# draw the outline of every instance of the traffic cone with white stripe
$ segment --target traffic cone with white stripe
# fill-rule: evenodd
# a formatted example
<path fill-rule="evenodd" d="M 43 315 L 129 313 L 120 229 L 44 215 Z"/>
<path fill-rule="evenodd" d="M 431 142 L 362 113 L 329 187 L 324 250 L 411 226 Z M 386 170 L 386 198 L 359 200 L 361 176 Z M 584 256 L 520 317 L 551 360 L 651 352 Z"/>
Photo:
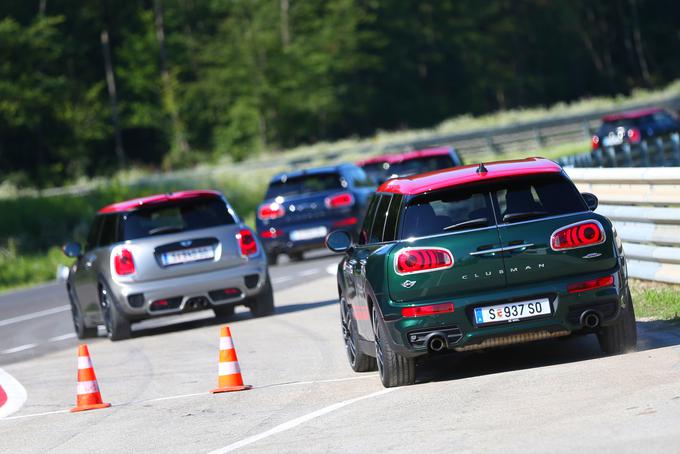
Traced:
<path fill-rule="evenodd" d="M 96 377 L 89 354 L 88 346 L 84 344 L 78 347 L 78 365 L 77 388 L 77 405 L 69 410 L 75 412 L 110 407 L 110 403 L 103 403 Z"/>
<path fill-rule="evenodd" d="M 252 386 L 244 385 L 235 349 L 233 343 L 229 326 L 222 326 L 220 332 L 220 344 L 218 374 L 218 388 L 211 390 L 210 393 L 217 393 L 246 390 L 252 388 Z"/>

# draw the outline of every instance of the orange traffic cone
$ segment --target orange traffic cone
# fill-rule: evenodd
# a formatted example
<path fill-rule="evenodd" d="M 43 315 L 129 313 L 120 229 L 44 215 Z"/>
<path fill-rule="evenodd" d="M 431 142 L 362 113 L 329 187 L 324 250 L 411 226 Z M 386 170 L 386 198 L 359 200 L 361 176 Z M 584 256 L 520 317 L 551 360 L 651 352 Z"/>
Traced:
<path fill-rule="evenodd" d="M 88 346 L 84 344 L 78 347 L 78 365 L 77 388 L 77 405 L 69 410 L 75 412 L 110 407 L 110 403 L 103 403 L 89 353 Z"/>
<path fill-rule="evenodd" d="M 220 346 L 218 372 L 218 388 L 210 391 L 212 393 L 217 393 L 246 390 L 252 388 L 252 386 L 244 385 L 235 349 L 233 343 L 229 326 L 222 326 L 220 332 Z"/>

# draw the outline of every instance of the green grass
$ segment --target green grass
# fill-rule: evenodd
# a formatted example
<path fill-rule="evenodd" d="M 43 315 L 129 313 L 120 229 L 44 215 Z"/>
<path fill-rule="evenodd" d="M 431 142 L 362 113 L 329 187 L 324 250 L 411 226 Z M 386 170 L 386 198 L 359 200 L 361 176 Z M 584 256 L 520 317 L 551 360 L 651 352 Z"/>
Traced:
<path fill-rule="evenodd" d="M 631 280 L 630 283 L 637 319 L 646 319 L 672 321 L 680 323 L 680 286 L 646 281 Z"/>
<path fill-rule="evenodd" d="M 56 271 L 59 264 L 69 265 L 72 260 L 64 256 L 59 247 L 52 247 L 46 253 L 28 254 L 19 255 L 16 251 L 12 251 L 6 248 L 0 250 L 0 291 L 46 282 L 55 279 L 56 275 Z"/>

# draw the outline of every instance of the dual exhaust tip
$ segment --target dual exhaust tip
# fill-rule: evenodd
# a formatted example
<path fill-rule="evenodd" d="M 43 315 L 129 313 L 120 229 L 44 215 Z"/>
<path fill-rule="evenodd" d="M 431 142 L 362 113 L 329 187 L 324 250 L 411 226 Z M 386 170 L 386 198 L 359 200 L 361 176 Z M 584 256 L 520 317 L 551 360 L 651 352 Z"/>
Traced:
<path fill-rule="evenodd" d="M 586 311 L 580 316 L 580 321 L 581 325 L 585 328 L 592 329 L 599 327 L 600 323 L 600 318 L 599 314 L 593 311 Z"/>
<path fill-rule="evenodd" d="M 438 353 L 443 351 L 447 348 L 447 344 L 446 339 L 443 333 L 435 332 L 429 335 L 426 343 L 430 351 Z"/>

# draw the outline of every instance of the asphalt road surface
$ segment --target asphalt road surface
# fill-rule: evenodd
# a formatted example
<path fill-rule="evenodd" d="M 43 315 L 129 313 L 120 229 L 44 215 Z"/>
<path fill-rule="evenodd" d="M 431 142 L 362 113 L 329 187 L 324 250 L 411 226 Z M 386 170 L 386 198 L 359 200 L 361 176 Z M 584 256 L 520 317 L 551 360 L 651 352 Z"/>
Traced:
<path fill-rule="evenodd" d="M 593 336 L 535 343 L 476 353 L 441 356 L 419 363 L 417 385 L 385 391 L 375 373 L 353 374 L 347 363 L 340 334 L 335 279 L 328 271 L 338 258 L 324 256 L 300 263 L 272 267 L 277 310 L 274 316 L 253 320 L 247 311 L 238 311 L 229 323 L 245 381 L 255 387 L 250 391 L 213 395 L 207 392 L 216 386 L 219 326 L 208 311 L 139 327 L 131 340 L 113 343 L 102 337 L 88 343 L 104 400 L 113 404 L 111 408 L 74 414 L 67 411 L 75 403 L 76 339 L 67 337 L 71 330 L 70 314 L 64 309 L 67 300 L 61 286 L 52 284 L 29 290 L 0 296 L 0 365 L 26 388 L 27 400 L 19 412 L 0 420 L 0 451 L 5 452 L 276 452 L 413 452 L 419 450 L 450 452 L 680 452 L 680 329 L 657 322 L 639 322 L 640 344 L 637 353 L 603 358 Z"/>

